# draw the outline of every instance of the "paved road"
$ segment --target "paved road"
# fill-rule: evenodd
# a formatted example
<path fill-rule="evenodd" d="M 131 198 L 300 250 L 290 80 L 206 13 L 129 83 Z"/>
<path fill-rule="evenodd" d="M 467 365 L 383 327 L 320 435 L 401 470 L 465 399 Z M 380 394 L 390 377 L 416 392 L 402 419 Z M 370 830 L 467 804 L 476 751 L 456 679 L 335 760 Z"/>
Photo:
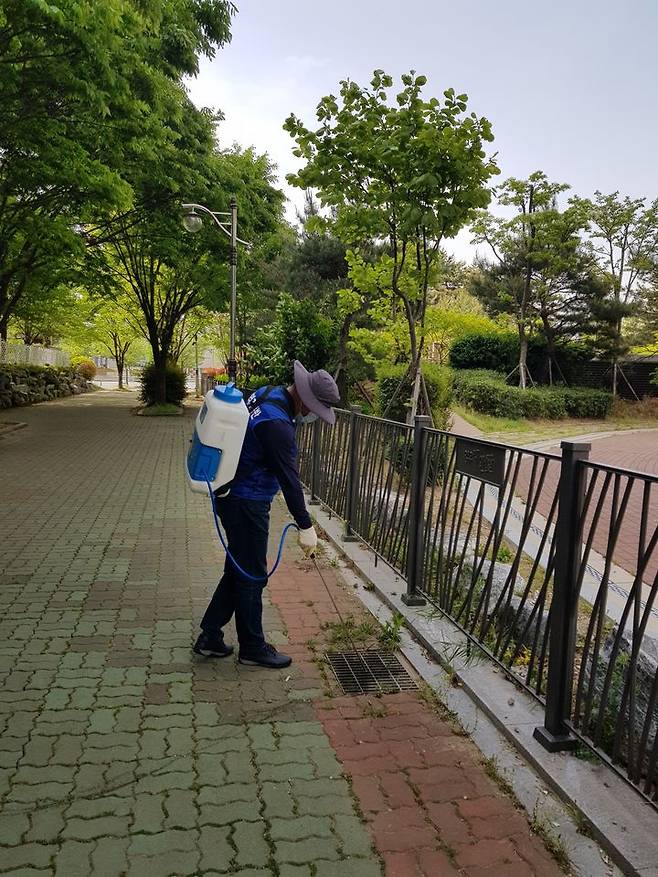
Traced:
<path fill-rule="evenodd" d="M 643 580 L 650 587 L 658 575 L 658 544 L 651 549 L 651 540 L 658 527 L 658 429 L 624 432 L 601 438 L 591 437 L 590 461 L 648 474 L 656 477 L 648 479 L 645 494 L 645 480 L 641 478 L 620 478 L 615 515 L 614 477 L 610 478 L 609 485 L 605 487 L 606 471 L 598 471 L 586 521 L 585 537 L 587 541 L 598 503 L 601 509 L 593 531 L 592 549 L 628 573 L 627 582 L 631 582 L 637 571 L 643 510 L 646 506 L 645 561 Z M 549 468 L 537 508 L 540 514 L 547 516 L 558 482 L 560 468 L 556 465 Z M 523 466 L 519 487 L 522 494 L 526 491 L 531 469 L 530 463 Z M 561 447 L 557 444 L 552 447 L 543 447 L 547 451 L 559 454 Z M 625 508 L 623 502 L 626 489 L 628 493 Z M 594 470 L 589 468 L 588 484 Z"/>
<path fill-rule="evenodd" d="M 287 675 L 239 667 L 233 659 L 214 663 L 192 659 L 189 646 L 221 562 L 205 501 L 186 490 L 181 464 L 191 419 L 148 419 L 130 416 L 128 395 L 105 391 L 21 410 L 27 428 L 0 438 L 0 872 L 18 877 L 129 877 L 231 874 L 246 877 L 441 877 L 555 877 L 559 872 L 519 812 L 484 773 L 476 749 L 413 693 L 377 699 L 337 697 L 315 655 L 322 652 L 327 623 L 338 619 L 319 577 L 290 557 L 272 585 L 265 618 L 270 637 L 294 654 L 295 663 Z M 324 571 L 340 610 L 358 617 L 362 610 L 331 567 Z M 278 509 L 273 530 L 280 533 L 283 517 Z"/>

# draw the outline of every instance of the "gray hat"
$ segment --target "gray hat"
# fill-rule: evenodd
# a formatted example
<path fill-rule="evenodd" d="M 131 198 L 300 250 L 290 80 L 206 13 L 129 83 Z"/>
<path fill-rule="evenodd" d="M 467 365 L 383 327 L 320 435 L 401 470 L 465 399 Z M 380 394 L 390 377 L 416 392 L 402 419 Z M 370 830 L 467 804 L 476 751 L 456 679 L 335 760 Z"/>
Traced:
<path fill-rule="evenodd" d="M 294 383 L 302 402 L 310 411 L 329 424 L 333 425 L 336 418 L 331 406 L 339 404 L 340 396 L 336 383 L 329 373 L 323 369 L 309 373 L 299 360 L 294 362 Z"/>

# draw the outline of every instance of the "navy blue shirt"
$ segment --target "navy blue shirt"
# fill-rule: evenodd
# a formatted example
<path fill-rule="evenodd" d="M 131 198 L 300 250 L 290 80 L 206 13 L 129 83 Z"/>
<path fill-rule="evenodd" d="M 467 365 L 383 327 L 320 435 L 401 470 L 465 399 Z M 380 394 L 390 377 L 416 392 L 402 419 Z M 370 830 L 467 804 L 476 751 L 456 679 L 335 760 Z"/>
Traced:
<path fill-rule="evenodd" d="M 313 525 L 307 510 L 298 471 L 294 418 L 294 403 L 289 393 L 282 388 L 277 388 L 276 397 L 288 407 L 287 418 L 282 410 L 281 415 L 260 420 L 248 429 L 241 457 L 231 489 L 231 495 L 247 498 L 271 500 L 273 491 L 268 486 L 273 477 L 282 491 L 286 504 L 298 527 L 306 530 Z M 268 406 L 265 400 L 263 407 Z"/>

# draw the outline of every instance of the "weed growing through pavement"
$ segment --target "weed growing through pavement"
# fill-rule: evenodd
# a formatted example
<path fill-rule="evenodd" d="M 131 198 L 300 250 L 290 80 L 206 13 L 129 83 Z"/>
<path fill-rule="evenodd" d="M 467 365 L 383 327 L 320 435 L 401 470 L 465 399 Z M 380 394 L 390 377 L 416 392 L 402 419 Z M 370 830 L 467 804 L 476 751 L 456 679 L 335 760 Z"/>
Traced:
<path fill-rule="evenodd" d="M 482 762 L 486 775 L 491 779 L 506 796 L 512 800 L 515 806 L 519 809 L 525 809 L 518 798 L 514 789 L 502 770 L 496 756 L 490 757 L 483 757 Z"/>
<path fill-rule="evenodd" d="M 441 701 L 436 691 L 427 683 L 423 681 L 419 685 L 419 695 L 422 701 L 436 714 L 450 725 L 455 734 L 466 737 L 468 734 L 460 720 L 458 714 Z"/>
<path fill-rule="evenodd" d="M 377 638 L 379 643 L 382 648 L 393 650 L 399 648 L 401 641 L 401 630 L 404 624 L 404 616 L 396 611 L 392 620 L 385 622 L 378 633 Z"/>
<path fill-rule="evenodd" d="M 334 622 L 327 622 L 322 625 L 322 630 L 328 634 L 328 645 L 341 649 L 352 648 L 360 644 L 364 644 L 377 635 L 377 624 L 373 621 L 365 621 L 358 623 L 351 615 L 342 620 Z"/>
<path fill-rule="evenodd" d="M 535 805 L 530 823 L 532 831 L 541 838 L 547 850 L 566 874 L 572 874 L 571 863 L 568 853 L 563 840 L 546 818 L 538 813 L 537 805 Z"/>
<path fill-rule="evenodd" d="M 388 714 L 388 709 L 385 703 L 381 702 L 376 704 L 369 700 L 363 708 L 362 714 L 364 718 L 385 718 Z"/>

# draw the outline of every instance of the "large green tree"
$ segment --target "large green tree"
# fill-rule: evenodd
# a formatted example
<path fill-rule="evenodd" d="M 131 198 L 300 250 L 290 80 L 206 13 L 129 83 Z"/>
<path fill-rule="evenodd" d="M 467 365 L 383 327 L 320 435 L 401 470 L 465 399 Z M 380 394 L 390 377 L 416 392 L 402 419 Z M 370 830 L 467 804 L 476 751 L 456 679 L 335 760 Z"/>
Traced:
<path fill-rule="evenodd" d="M 642 304 L 642 290 L 649 286 L 658 260 L 658 199 L 647 205 L 647 198 L 632 199 L 620 196 L 619 191 L 606 195 L 598 191 L 592 200 L 574 199 L 574 203 L 587 212 L 589 239 L 607 287 L 607 295 L 598 302 L 598 309 L 607 328 L 601 334 L 601 352 L 609 358 L 612 364 L 612 379 L 613 393 L 617 395 L 620 376 L 620 360 L 629 348 L 632 339 L 625 337 L 624 323 Z"/>
<path fill-rule="evenodd" d="M 317 107 L 317 127 L 310 128 L 292 114 L 284 126 L 296 142 L 295 154 L 306 162 L 300 171 L 287 177 L 292 185 L 315 190 L 321 202 L 335 211 L 334 231 L 348 245 L 367 239 L 385 240 L 390 256 L 390 287 L 405 316 L 409 336 L 410 368 L 414 377 L 413 414 L 420 394 L 420 359 L 422 352 L 422 329 L 432 275 L 442 239 L 455 235 L 491 197 L 486 184 L 498 170 L 494 160 L 486 157 L 485 144 L 493 139 L 490 122 L 467 111 L 467 96 L 446 89 L 442 99 L 422 97 L 427 79 L 412 72 L 402 76 L 402 89 L 392 97 L 393 78 L 381 70 L 376 70 L 368 88 L 347 79 L 340 83 L 339 99 L 332 94 L 322 98 Z"/>
<path fill-rule="evenodd" d="M 216 210 L 228 210 L 230 195 L 235 194 L 240 206 L 240 234 L 253 242 L 272 232 L 280 221 L 283 196 L 272 185 L 272 169 L 266 157 L 235 148 L 227 152 L 208 151 L 214 135 L 214 118 L 187 105 L 177 133 L 167 152 L 135 173 L 132 182 L 136 202 L 132 211 L 110 219 L 107 223 L 90 231 L 90 241 L 95 251 L 99 287 L 105 285 L 110 296 L 117 287 L 128 290 L 140 312 L 143 328 L 151 348 L 154 363 L 161 376 L 160 387 L 162 400 L 166 397 L 166 364 L 177 354 L 181 320 L 202 304 L 214 311 L 225 307 L 229 292 L 228 278 L 229 242 L 212 222 L 206 222 L 199 233 L 187 236 L 181 226 L 180 202 L 189 200 L 206 204 Z M 239 272 L 248 272 L 248 257 L 244 257 Z M 153 176 L 159 180 L 158 191 L 153 191 Z"/>
<path fill-rule="evenodd" d="M 163 123 L 177 101 L 172 89 L 182 75 L 196 74 L 200 55 L 210 55 L 230 37 L 229 24 L 234 5 L 224 0 L 108 0 L 102 3 L 95 0 L 0 0 L 0 335 L 6 336 L 8 321 L 35 273 L 52 263 L 54 253 L 63 253 L 68 260 L 80 255 L 84 244 L 79 227 L 101 216 L 130 209 L 134 198 L 129 177 L 131 168 L 160 153 L 171 131 Z"/>
<path fill-rule="evenodd" d="M 551 182 L 542 171 L 536 171 L 526 179 L 508 178 L 497 191 L 497 203 L 507 211 L 512 210 L 511 217 L 483 212 L 473 225 L 474 242 L 488 245 L 493 260 L 480 259 L 477 272 L 471 277 L 471 289 L 485 303 L 491 313 L 507 313 L 513 317 L 519 338 L 519 359 L 517 367 L 519 385 L 524 388 L 532 379 L 527 367 L 528 341 L 534 327 L 540 326 L 546 338 L 549 354 L 549 375 L 553 376 L 558 341 L 570 333 L 575 335 L 578 316 L 585 317 L 583 305 L 595 291 L 594 267 L 584 251 L 580 235 L 587 222 L 586 211 L 579 204 L 571 204 L 565 209 L 559 209 L 558 196 L 569 188 L 566 184 Z"/>

